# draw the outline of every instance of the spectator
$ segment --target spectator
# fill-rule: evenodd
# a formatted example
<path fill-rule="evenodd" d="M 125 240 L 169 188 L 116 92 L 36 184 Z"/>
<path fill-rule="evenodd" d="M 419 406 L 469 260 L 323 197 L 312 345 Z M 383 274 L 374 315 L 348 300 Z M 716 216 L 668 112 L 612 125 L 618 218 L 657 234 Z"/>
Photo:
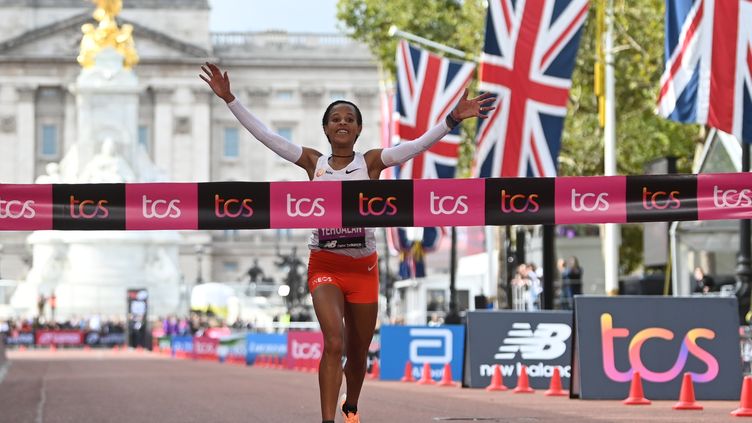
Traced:
<path fill-rule="evenodd" d="M 566 261 L 564 267 L 561 271 L 562 285 L 562 307 L 568 309 L 573 309 L 573 296 L 582 294 L 582 279 L 583 271 L 579 264 L 578 260 L 575 256 L 571 256 Z"/>
<path fill-rule="evenodd" d="M 713 290 L 715 284 L 713 278 L 705 274 L 702 268 L 698 266 L 694 270 L 694 276 L 695 282 L 694 289 L 694 293 L 707 293 Z"/>

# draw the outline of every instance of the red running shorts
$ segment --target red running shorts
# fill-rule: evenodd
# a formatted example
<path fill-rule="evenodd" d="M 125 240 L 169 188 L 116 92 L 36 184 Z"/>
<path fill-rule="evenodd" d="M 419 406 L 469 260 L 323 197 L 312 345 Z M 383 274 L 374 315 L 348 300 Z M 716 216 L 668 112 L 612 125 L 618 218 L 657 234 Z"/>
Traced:
<path fill-rule="evenodd" d="M 309 292 L 313 293 L 318 286 L 325 285 L 335 285 L 342 291 L 345 301 L 351 303 L 378 303 L 379 281 L 378 256 L 375 252 L 367 257 L 355 258 L 349 256 L 321 250 L 311 251 L 308 268 L 308 284 Z"/>

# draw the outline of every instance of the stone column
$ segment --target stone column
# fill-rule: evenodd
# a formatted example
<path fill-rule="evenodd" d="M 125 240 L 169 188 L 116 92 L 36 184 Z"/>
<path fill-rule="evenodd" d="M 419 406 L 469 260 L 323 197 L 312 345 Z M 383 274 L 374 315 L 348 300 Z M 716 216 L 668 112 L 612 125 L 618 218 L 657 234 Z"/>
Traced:
<path fill-rule="evenodd" d="M 197 181 L 207 181 L 211 179 L 211 169 L 212 153 L 211 149 L 212 141 L 212 126 L 211 103 L 213 100 L 213 93 L 204 89 L 193 91 L 194 100 L 194 104 L 192 112 L 192 133 L 193 141 L 192 145 L 193 161 L 193 167 L 192 180 Z"/>
<path fill-rule="evenodd" d="M 155 95 L 154 112 L 154 156 L 155 164 L 160 168 L 165 170 L 169 175 L 173 175 L 174 168 L 173 167 L 173 108 L 172 99 L 173 89 L 155 88 L 153 90 Z"/>

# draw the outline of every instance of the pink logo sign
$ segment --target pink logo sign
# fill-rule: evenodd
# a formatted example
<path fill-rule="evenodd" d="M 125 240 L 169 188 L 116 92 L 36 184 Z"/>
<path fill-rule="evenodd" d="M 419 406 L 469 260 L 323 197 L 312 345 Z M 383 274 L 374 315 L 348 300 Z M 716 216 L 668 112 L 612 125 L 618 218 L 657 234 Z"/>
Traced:
<path fill-rule="evenodd" d="M 752 215 L 752 173 L 730 173 L 728 174 L 699 174 L 697 191 L 698 219 L 702 220 L 721 219 L 750 219 Z"/>
<path fill-rule="evenodd" d="M 435 179 L 431 180 L 414 180 L 414 225 L 426 227 L 447 225 L 456 226 L 477 226 L 484 225 L 485 215 L 485 192 L 484 179 Z"/>
<path fill-rule="evenodd" d="M 315 183 L 305 182 L 281 182 L 271 184 L 270 195 L 270 203 L 271 209 L 270 216 L 271 228 L 317 228 L 340 227 L 342 222 L 341 199 L 341 183 L 337 181 L 316 181 Z"/>
<path fill-rule="evenodd" d="M 0 230 L 52 230 L 53 215 L 52 185 L 39 185 L 35 184 L 21 185 L 8 185 L 0 184 Z"/>
<path fill-rule="evenodd" d="M 126 184 L 126 230 L 160 230 L 197 229 L 198 214 L 197 207 L 197 183 L 152 183 L 148 184 Z"/>
<path fill-rule="evenodd" d="M 296 331 L 288 331 L 288 337 L 287 352 L 286 367 L 290 368 L 298 366 L 303 367 L 315 367 L 315 364 L 321 359 L 323 352 L 323 334 L 320 332 Z"/>
<path fill-rule="evenodd" d="M 592 223 L 626 223 L 626 176 L 612 176 L 610 177 L 565 177 L 557 178 L 555 182 L 556 212 L 555 220 L 557 224 Z"/>

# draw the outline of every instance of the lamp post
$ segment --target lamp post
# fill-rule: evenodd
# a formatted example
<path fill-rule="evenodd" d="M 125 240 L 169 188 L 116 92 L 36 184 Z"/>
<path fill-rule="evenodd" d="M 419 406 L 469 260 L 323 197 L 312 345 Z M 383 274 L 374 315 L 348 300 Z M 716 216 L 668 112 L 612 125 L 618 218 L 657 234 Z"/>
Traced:
<path fill-rule="evenodd" d="M 202 268 L 202 260 L 204 252 L 205 251 L 204 246 L 199 244 L 195 246 L 195 250 L 197 262 L 197 271 L 196 280 L 195 284 L 198 285 L 203 284 L 204 280 L 203 281 Z"/>

